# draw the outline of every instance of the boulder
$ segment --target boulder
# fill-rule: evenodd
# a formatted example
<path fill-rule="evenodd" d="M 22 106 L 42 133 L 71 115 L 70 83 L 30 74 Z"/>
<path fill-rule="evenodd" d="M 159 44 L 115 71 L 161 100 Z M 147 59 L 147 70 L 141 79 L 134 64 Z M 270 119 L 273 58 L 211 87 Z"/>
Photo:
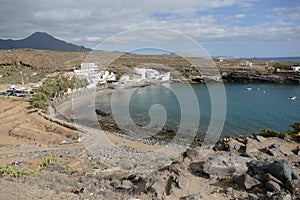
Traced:
<path fill-rule="evenodd" d="M 298 172 L 296 171 L 298 170 L 292 169 L 292 179 L 295 179 L 300 181 L 300 177 Z"/>
<path fill-rule="evenodd" d="M 261 146 L 257 140 L 251 138 L 247 138 L 246 151 L 246 152 L 251 154 L 256 153 L 258 153 L 260 148 L 261 148 Z"/>
<path fill-rule="evenodd" d="M 205 162 L 195 162 L 190 164 L 188 169 L 190 173 L 196 176 L 198 176 L 207 178 L 208 176 L 208 174 L 203 171 L 203 167 Z"/>
<path fill-rule="evenodd" d="M 279 180 L 270 174 L 268 173 L 267 173 L 263 175 L 262 180 L 264 183 L 269 182 L 267 181 L 272 181 L 277 183 L 278 184 L 282 187 L 283 185 L 283 183 Z"/>
<path fill-rule="evenodd" d="M 300 156 L 294 155 L 296 154 L 292 154 L 288 156 L 285 157 L 289 160 L 289 161 L 295 165 L 295 163 L 299 163 L 298 162 L 300 163 Z"/>
<path fill-rule="evenodd" d="M 285 145 L 281 144 L 273 144 L 269 146 L 270 147 L 265 148 L 265 150 L 268 154 L 277 158 L 277 159 L 280 158 L 285 158 L 286 156 L 290 156 L 295 154 L 288 148 Z"/>
<path fill-rule="evenodd" d="M 165 185 L 166 185 L 165 181 L 159 180 L 160 181 L 155 181 L 151 187 L 151 191 L 157 195 L 159 196 L 163 196 L 165 193 Z"/>
<path fill-rule="evenodd" d="M 253 160 L 257 160 L 255 156 L 247 152 L 243 152 L 245 153 L 240 154 L 240 156 L 251 158 Z"/>
<path fill-rule="evenodd" d="M 279 184 L 273 181 L 267 181 L 269 182 L 265 183 L 265 188 L 266 186 L 267 191 L 276 192 L 280 192 L 281 190 L 281 188 Z"/>
<path fill-rule="evenodd" d="M 300 181 L 298 180 L 290 180 L 292 181 L 287 181 L 285 185 L 286 189 L 292 194 L 296 194 L 300 195 Z"/>
<path fill-rule="evenodd" d="M 151 183 L 149 183 L 150 182 L 152 182 L 147 180 L 146 179 L 144 176 L 137 174 L 132 174 L 130 175 L 125 179 L 122 181 L 126 180 L 130 181 L 132 184 L 132 193 L 134 194 L 138 194 L 143 193 L 145 192 L 147 188 L 146 185 L 151 185 Z M 126 185 L 131 183 L 126 182 Z M 148 182 L 147 184 L 147 181 L 148 181 Z"/>
<path fill-rule="evenodd" d="M 234 176 L 233 178 L 233 182 L 237 184 L 244 189 L 249 190 L 253 188 L 253 187 L 262 184 L 257 179 L 253 178 L 246 173 L 243 174 L 239 176 Z"/>
<path fill-rule="evenodd" d="M 247 139 L 246 148 L 246 152 L 255 154 L 264 149 L 274 148 L 276 149 L 280 149 L 280 146 L 283 145 L 283 140 L 279 138 L 272 137 L 268 138 L 265 138 L 260 136 L 256 136 L 256 139 L 255 139 L 248 137 Z M 282 147 L 282 151 L 286 153 L 289 151 L 286 148 Z M 282 153 L 281 151 L 280 153 Z"/>
<path fill-rule="evenodd" d="M 262 178 L 264 174 L 268 173 L 269 167 L 270 164 L 259 160 L 253 160 L 246 165 L 248 165 L 248 169 L 247 173 L 251 176 L 256 178 L 261 181 L 262 181 Z"/>
<path fill-rule="evenodd" d="M 229 146 L 227 142 L 228 141 L 219 141 L 214 145 L 213 150 L 216 151 L 229 151 L 230 149 L 229 150 Z"/>
<path fill-rule="evenodd" d="M 280 145 L 279 148 L 280 152 L 286 156 L 289 156 L 294 154 L 291 150 L 284 145 Z"/>
<path fill-rule="evenodd" d="M 272 160 L 274 160 L 274 157 L 268 154 L 261 151 L 257 153 L 256 153 L 255 157 L 259 160 L 267 161 Z"/>
<path fill-rule="evenodd" d="M 249 195 L 248 193 L 248 199 L 251 200 L 257 200 L 261 199 L 258 195 L 250 193 Z"/>
<path fill-rule="evenodd" d="M 198 150 L 194 148 L 189 148 L 183 153 L 183 157 L 187 157 L 191 160 L 192 160 L 196 159 L 199 155 L 199 150 Z"/>
<path fill-rule="evenodd" d="M 293 169 L 289 161 L 285 160 L 275 160 L 274 162 L 270 164 L 269 169 L 269 173 L 278 179 L 282 182 L 284 183 L 288 180 L 292 180 Z"/>
<path fill-rule="evenodd" d="M 246 148 L 245 144 L 242 143 L 232 138 L 230 138 L 228 142 L 230 152 L 231 151 L 241 151 L 245 149 Z"/>
<path fill-rule="evenodd" d="M 280 193 L 276 193 L 269 197 L 268 199 L 271 200 L 292 200 L 292 199 L 291 195 L 285 192 L 278 192 Z"/>
<path fill-rule="evenodd" d="M 266 138 L 262 136 L 256 135 L 256 139 L 260 142 L 264 142 L 267 141 L 267 138 Z"/>
<path fill-rule="evenodd" d="M 130 190 L 133 186 L 133 184 L 128 180 L 122 180 L 124 181 L 120 181 L 122 182 L 117 186 L 114 188 L 118 191 L 124 191 L 122 192 Z"/>
<path fill-rule="evenodd" d="M 278 147 L 273 148 L 267 149 L 267 153 L 272 156 L 276 158 L 285 158 L 284 154 L 282 154 Z"/>
<path fill-rule="evenodd" d="M 110 114 L 111 113 L 107 113 L 99 109 L 95 109 L 96 114 L 98 115 L 105 116 L 109 116 Z"/>
<path fill-rule="evenodd" d="M 225 177 L 230 176 L 236 175 L 240 175 L 244 173 L 248 170 L 247 163 L 251 161 L 251 158 L 242 157 L 234 153 L 230 152 L 224 152 L 210 156 L 203 166 L 203 171 L 211 176 Z"/>

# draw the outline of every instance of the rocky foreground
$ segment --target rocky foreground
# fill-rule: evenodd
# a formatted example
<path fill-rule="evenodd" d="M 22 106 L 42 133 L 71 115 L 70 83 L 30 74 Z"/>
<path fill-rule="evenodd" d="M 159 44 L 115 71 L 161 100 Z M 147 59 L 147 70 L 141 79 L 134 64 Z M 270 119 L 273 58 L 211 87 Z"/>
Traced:
<path fill-rule="evenodd" d="M 2 129 L 0 147 L 0 199 L 184 199 L 188 200 L 199 199 L 300 199 L 300 144 L 289 139 L 267 138 L 259 136 L 224 139 L 216 144 L 213 150 L 204 158 L 200 159 L 199 148 L 190 148 L 169 162 L 170 164 L 155 170 L 138 173 L 129 172 L 121 168 L 107 166 L 87 151 L 83 143 L 74 135 L 77 131 L 69 130 L 56 123 L 50 121 L 27 109 L 28 104 L 24 102 L 0 99 L 1 104 L 0 113 L 0 121 Z M 130 144 L 121 138 L 117 141 L 122 144 Z M 35 127 L 33 133 L 30 132 L 29 126 Z M 111 153 L 111 157 L 118 156 Z M 64 134 L 67 130 L 70 134 Z"/>

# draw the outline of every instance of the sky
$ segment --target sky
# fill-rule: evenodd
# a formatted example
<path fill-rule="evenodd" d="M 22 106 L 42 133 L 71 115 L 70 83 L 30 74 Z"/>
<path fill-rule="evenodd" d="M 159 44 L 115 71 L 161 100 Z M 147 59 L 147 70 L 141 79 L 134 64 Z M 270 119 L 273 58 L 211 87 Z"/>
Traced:
<path fill-rule="evenodd" d="M 0 0 L 0 39 L 22 39 L 37 31 L 46 32 L 57 38 L 79 45 L 91 48 L 104 48 L 104 50 L 132 50 L 136 48 L 157 48 L 169 51 L 175 50 L 181 51 L 192 49 L 188 44 L 192 41 L 202 47 L 208 55 L 215 56 L 258 57 L 277 57 L 300 56 L 300 0 L 174 0 L 170 1 L 164 0 L 89 0 L 85 1 L 79 0 Z"/>

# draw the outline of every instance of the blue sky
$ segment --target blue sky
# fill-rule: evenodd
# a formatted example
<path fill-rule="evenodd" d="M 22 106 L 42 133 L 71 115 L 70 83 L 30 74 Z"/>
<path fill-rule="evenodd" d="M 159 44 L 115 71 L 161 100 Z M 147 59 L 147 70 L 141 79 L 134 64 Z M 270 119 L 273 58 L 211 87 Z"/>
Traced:
<path fill-rule="evenodd" d="M 165 50 L 177 49 L 183 51 L 191 49 L 186 45 L 186 40 L 193 39 L 203 47 L 209 55 L 216 56 L 257 57 L 300 56 L 300 0 L 294 0 L 176 0 L 169 1 L 153 0 L 91 0 L 87 1 L 73 0 L 54 0 L 50 2 L 45 0 L 25 0 L 21 1 L 13 0 L 0 0 L 1 4 L 0 11 L 0 38 L 6 38 L 18 39 L 26 37 L 37 31 L 47 32 L 52 35 L 63 40 L 88 47 L 94 48 L 104 41 L 114 43 L 105 46 L 110 50 L 118 50 L 142 47 L 147 47 L 151 48 L 153 43 Z M 170 34 L 153 32 L 147 32 L 139 31 L 145 27 L 156 27 L 168 30 Z M 121 33 L 126 31 L 132 34 L 127 34 L 125 39 Z M 182 36 L 170 33 L 175 30 Z M 138 34 L 133 30 L 139 29 Z"/>

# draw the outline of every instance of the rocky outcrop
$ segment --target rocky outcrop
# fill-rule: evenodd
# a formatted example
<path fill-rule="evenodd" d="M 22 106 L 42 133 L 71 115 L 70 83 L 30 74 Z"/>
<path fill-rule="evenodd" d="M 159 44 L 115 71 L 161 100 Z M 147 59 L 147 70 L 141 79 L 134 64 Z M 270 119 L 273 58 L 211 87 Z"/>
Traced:
<path fill-rule="evenodd" d="M 260 182 L 264 185 L 266 191 L 275 192 L 279 192 L 282 190 L 286 190 L 292 193 L 296 192 L 291 185 L 292 182 L 299 183 L 300 179 L 298 172 L 292 167 L 289 161 L 285 160 L 276 160 L 271 163 L 267 162 L 259 161 L 255 160 L 248 163 L 248 169 L 247 174 L 254 178 Z"/>
<path fill-rule="evenodd" d="M 242 138 L 224 140 L 218 143 L 215 149 L 206 159 L 198 160 L 199 154 L 199 149 L 194 148 L 190 148 L 169 165 L 153 172 L 141 174 L 132 174 L 124 178 L 117 184 L 114 187 L 116 191 L 126 194 L 145 196 L 154 199 L 163 199 L 166 197 L 176 199 L 197 199 L 202 198 L 204 194 L 196 191 L 191 191 L 189 187 L 196 188 L 197 184 L 203 184 L 204 180 L 217 180 L 218 184 L 224 186 L 224 194 L 229 195 L 228 198 L 238 198 L 239 191 L 246 191 L 249 199 L 295 199 L 300 198 L 300 182 L 299 173 L 300 169 L 297 163 L 299 158 L 293 151 L 298 148 L 298 144 L 294 142 L 287 142 L 281 139 L 275 138 L 266 138 L 258 136 L 241 139 Z M 271 156 L 269 150 L 272 149 L 279 153 Z M 241 198 L 246 200 L 246 197 Z"/>
<path fill-rule="evenodd" d="M 267 82 L 282 83 L 286 82 L 299 83 L 299 79 L 300 77 L 295 74 L 291 75 L 278 74 L 274 73 L 263 74 L 259 74 L 248 71 L 237 71 L 233 72 L 223 72 L 222 75 L 222 79 L 229 82 Z"/>
<path fill-rule="evenodd" d="M 262 185 L 260 184 L 262 183 L 258 180 L 252 177 L 246 173 L 243 174 L 239 176 L 234 176 L 233 178 L 233 182 L 237 184 L 244 189 L 249 190 L 256 186 Z"/>
<path fill-rule="evenodd" d="M 107 113 L 99 109 L 95 109 L 96 114 L 102 116 L 109 116 L 110 114 L 111 113 Z"/>
<path fill-rule="evenodd" d="M 215 176 L 223 178 L 230 176 L 236 175 L 240 175 L 246 172 L 248 168 L 247 166 L 247 162 L 249 162 L 253 159 L 249 158 L 243 157 L 231 152 L 221 152 L 223 153 L 213 155 L 209 157 L 203 166 L 203 171 L 211 176 Z"/>

